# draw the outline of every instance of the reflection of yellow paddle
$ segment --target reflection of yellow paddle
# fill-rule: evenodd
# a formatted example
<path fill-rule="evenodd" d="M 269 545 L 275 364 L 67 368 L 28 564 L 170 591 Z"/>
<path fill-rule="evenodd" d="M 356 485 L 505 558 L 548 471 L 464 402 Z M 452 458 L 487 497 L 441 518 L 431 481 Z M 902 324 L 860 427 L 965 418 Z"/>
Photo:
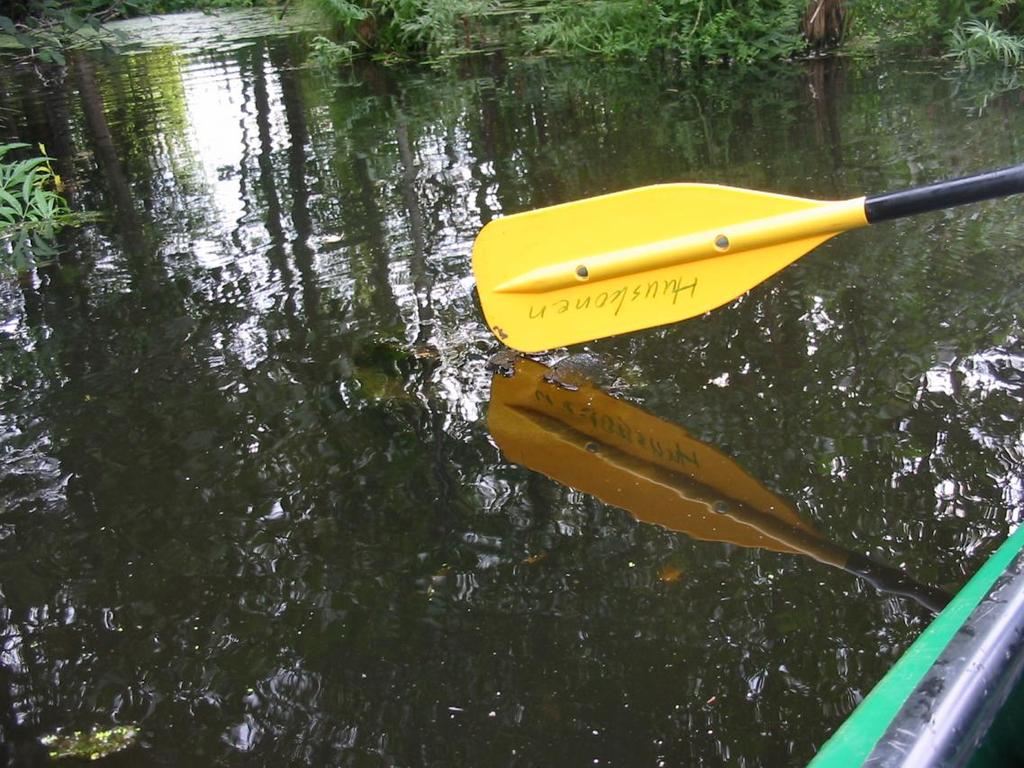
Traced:
<path fill-rule="evenodd" d="M 911 597 L 936 612 L 949 600 L 942 592 L 917 584 L 901 573 L 829 542 L 798 516 L 792 506 L 762 486 L 728 457 L 690 436 L 686 431 L 614 398 L 585 382 L 559 383 L 548 367 L 528 359 L 517 360 L 513 377 L 495 374 L 487 423 L 497 443 L 509 459 L 626 510 L 642 522 L 651 523 L 701 539 L 803 555 L 861 576 L 880 589 Z"/>
<path fill-rule="evenodd" d="M 490 328 L 506 345 L 522 351 L 532 352 L 684 320 L 731 301 L 835 235 L 867 224 L 1024 191 L 1024 164 L 1012 168 L 892 194 L 832 202 L 705 184 L 666 184 L 639 188 L 508 216 L 488 223 L 478 236 L 473 249 L 473 266 L 482 307 Z"/>

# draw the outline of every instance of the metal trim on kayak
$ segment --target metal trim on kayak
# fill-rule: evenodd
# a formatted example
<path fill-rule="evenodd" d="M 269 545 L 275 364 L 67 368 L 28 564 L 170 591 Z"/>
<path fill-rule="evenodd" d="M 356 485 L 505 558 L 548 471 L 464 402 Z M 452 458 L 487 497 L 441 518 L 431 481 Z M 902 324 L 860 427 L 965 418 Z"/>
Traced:
<path fill-rule="evenodd" d="M 997 746 L 993 725 L 1019 683 L 1024 666 L 1024 553 L 1018 552 L 1014 560 L 951 640 L 943 652 L 915 688 L 865 762 L 865 766 L 966 766 L 982 747 L 997 752 L 1005 752 L 1009 745 Z"/>

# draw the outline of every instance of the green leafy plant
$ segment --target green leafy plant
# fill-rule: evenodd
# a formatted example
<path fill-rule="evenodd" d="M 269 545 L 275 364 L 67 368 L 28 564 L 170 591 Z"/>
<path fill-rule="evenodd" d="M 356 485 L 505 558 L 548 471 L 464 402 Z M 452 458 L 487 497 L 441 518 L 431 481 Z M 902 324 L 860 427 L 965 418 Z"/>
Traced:
<path fill-rule="evenodd" d="M 804 49 L 806 44 L 799 29 L 803 7 L 802 2 L 767 2 L 739 4 L 717 3 L 720 8 L 709 9 L 710 15 L 706 23 L 696 22 L 692 38 L 685 47 L 679 52 L 691 61 L 732 62 L 747 64 L 758 60 L 786 58 Z"/>
<path fill-rule="evenodd" d="M 472 46 L 472 28 L 474 21 L 484 18 L 495 5 L 487 0 L 431 0 L 427 3 L 420 0 L 393 0 L 392 4 L 395 13 L 394 20 L 402 40 L 413 47 L 422 47 L 429 55 L 454 54 L 469 50 Z"/>
<path fill-rule="evenodd" d="M 53 0 L 26 0 L 10 4 L 5 10 L 5 15 L 0 15 L 0 34 L 10 39 L 14 45 L 38 61 L 64 66 L 66 62 L 64 51 L 84 42 L 98 40 L 102 42 L 101 25 L 105 21 L 123 14 L 127 5 L 123 2 L 102 2 L 98 0 L 80 0 L 70 3 Z"/>
<path fill-rule="evenodd" d="M 536 22 L 523 31 L 527 45 L 537 50 L 565 54 L 583 52 L 612 58 L 645 57 L 658 48 L 670 44 L 670 35 L 666 34 L 668 25 L 659 7 L 641 0 L 596 0 L 592 3 L 552 2 Z"/>
<path fill-rule="evenodd" d="M 455 55 L 472 49 L 475 35 L 482 27 L 482 21 L 498 8 L 498 0 L 315 0 L 315 5 L 334 26 L 339 36 L 378 57 L 399 58 L 424 54 L 430 56 Z M 320 50 L 330 58 L 331 52 L 327 44 L 321 41 Z"/>
<path fill-rule="evenodd" d="M 799 26 L 805 7 L 804 0 L 594 0 L 585 4 L 568 0 L 550 0 L 535 23 L 525 29 L 524 36 L 530 46 L 539 50 L 568 54 L 585 52 L 612 58 L 644 58 L 660 52 L 688 62 L 740 62 L 787 57 L 807 47 Z"/>
<path fill-rule="evenodd" d="M 314 65 L 325 68 L 333 68 L 350 64 L 358 53 L 358 44 L 351 40 L 340 43 L 331 40 L 323 36 L 316 36 L 310 43 L 309 61 Z"/>
<path fill-rule="evenodd" d="M 338 25 L 352 31 L 358 23 L 367 19 L 371 16 L 370 8 L 359 5 L 348 0 L 323 0 L 322 4 L 324 9 Z"/>
<path fill-rule="evenodd" d="M 619 59 L 639 59 L 662 55 L 687 63 L 744 63 L 785 58 L 842 43 L 856 50 L 881 47 L 914 49 L 934 54 L 941 53 L 952 37 L 953 53 L 967 64 L 988 59 L 1013 64 L 1021 54 L 1018 43 L 1024 33 L 1024 0 L 807 0 L 536 0 L 307 0 L 321 8 L 332 20 L 340 37 L 379 57 L 435 56 L 461 53 L 479 46 L 485 28 L 514 49 L 569 56 L 583 54 Z"/>
<path fill-rule="evenodd" d="M 81 223 L 90 217 L 83 214 L 71 212 L 66 200 L 60 195 L 61 179 L 55 172 L 43 146 L 39 145 L 42 155 L 11 161 L 5 159 L 10 152 L 31 147 L 23 142 L 0 145 L 0 269 L 7 272 L 23 270 L 44 263 L 55 256 L 57 252 L 53 242 L 56 232 L 63 226 Z"/>
<path fill-rule="evenodd" d="M 983 63 L 997 63 L 1006 66 L 1018 66 L 1024 63 L 1024 38 L 1017 36 L 997 27 L 992 21 L 970 20 L 958 24 L 953 30 L 949 56 L 956 59 L 964 66 L 973 67 Z"/>

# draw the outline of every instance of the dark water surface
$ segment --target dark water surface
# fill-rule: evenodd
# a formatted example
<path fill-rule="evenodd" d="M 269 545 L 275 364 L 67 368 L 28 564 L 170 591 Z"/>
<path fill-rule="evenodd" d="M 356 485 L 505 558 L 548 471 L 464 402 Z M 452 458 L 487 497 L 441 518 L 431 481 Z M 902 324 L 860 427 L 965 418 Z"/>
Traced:
<path fill-rule="evenodd" d="M 61 264 L 0 285 L 0 728 L 9 762 L 30 762 L 42 734 L 137 723 L 141 737 L 118 761 L 161 765 L 532 766 L 790 765 L 805 762 L 924 627 L 932 614 L 919 599 L 878 589 L 837 561 L 727 536 L 643 522 L 667 510 L 622 509 L 509 460 L 488 428 L 492 355 L 500 351 L 478 312 L 468 258 L 477 229 L 495 216 L 641 184 L 698 179 L 831 199 L 882 192 L 1024 160 L 1024 92 L 994 72 L 966 76 L 939 63 L 843 61 L 697 74 L 593 64 L 467 60 L 438 71 L 363 66 L 332 78 L 301 66 L 305 48 L 292 37 L 190 52 L 164 46 L 129 56 L 78 58 L 65 77 L 44 88 L 30 71 L 0 72 L 5 135 L 47 142 L 79 205 L 106 213 L 104 222 L 67 235 Z M 754 479 L 826 546 L 898 571 L 925 590 L 955 592 L 1022 517 L 1024 226 L 1021 201 L 1009 199 L 842 235 L 732 304 L 696 320 L 541 357 L 548 366 L 579 352 L 594 384 L 647 417 L 680 426 Z"/>

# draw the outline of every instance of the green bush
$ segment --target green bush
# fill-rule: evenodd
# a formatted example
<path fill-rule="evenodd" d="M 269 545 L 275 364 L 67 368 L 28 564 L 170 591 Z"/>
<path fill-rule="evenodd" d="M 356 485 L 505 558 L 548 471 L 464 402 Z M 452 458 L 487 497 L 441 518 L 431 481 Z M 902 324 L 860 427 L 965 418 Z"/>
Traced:
<path fill-rule="evenodd" d="M 333 21 L 342 35 L 369 50 L 405 55 L 423 53 L 434 55 L 470 50 L 486 24 L 493 26 L 498 19 L 515 17 L 519 23 L 506 25 L 506 43 L 526 50 L 569 55 L 582 53 L 614 58 L 645 58 L 662 53 L 689 61 L 749 62 L 758 59 L 786 57 L 807 47 L 799 26 L 807 0 L 550 0 L 314 0 Z"/>
<path fill-rule="evenodd" d="M 938 51 L 950 44 L 955 45 L 957 32 L 964 23 L 979 22 L 991 28 L 1017 34 L 1024 33 L 1024 14 L 1019 0 L 859 0 L 848 3 L 852 16 L 852 36 L 861 44 L 920 48 L 924 50 Z"/>
<path fill-rule="evenodd" d="M 568 54 L 583 51 L 613 58 L 644 57 L 662 53 L 690 62 L 749 62 L 760 59 L 784 58 L 806 48 L 799 26 L 805 6 L 804 0 L 598 0 L 584 4 L 567 0 L 551 0 L 536 24 L 525 31 L 526 41 L 536 49 Z"/>
<path fill-rule="evenodd" d="M 478 29 L 481 22 L 495 7 L 493 0 L 359 0 L 317 0 L 317 4 L 346 39 L 371 52 L 397 56 L 425 55 L 435 56 L 461 52 L 472 48 L 472 32 Z"/>
<path fill-rule="evenodd" d="M 524 28 L 524 38 L 528 46 L 535 50 L 564 54 L 582 52 L 617 58 L 646 57 L 656 50 L 670 46 L 673 30 L 657 4 L 638 0 L 594 0 L 588 3 L 567 2 L 556 0 L 547 7 L 536 22 Z"/>
<path fill-rule="evenodd" d="M 721 61 L 747 63 L 763 59 L 776 59 L 788 57 L 804 49 L 805 43 L 799 26 L 805 6 L 803 0 L 777 2 L 719 3 L 722 7 L 710 12 L 708 22 L 702 26 L 696 22 L 692 40 L 686 42 L 676 53 L 691 61 Z M 676 2 L 681 11 L 691 4 Z"/>
<path fill-rule="evenodd" d="M 456 53 L 471 48 L 474 24 L 478 24 L 496 6 L 489 0 L 390 0 L 380 4 L 390 11 L 390 29 L 396 33 L 401 45 L 423 50 L 434 56 L 446 53 Z M 389 18 L 386 12 L 383 17 Z"/>

